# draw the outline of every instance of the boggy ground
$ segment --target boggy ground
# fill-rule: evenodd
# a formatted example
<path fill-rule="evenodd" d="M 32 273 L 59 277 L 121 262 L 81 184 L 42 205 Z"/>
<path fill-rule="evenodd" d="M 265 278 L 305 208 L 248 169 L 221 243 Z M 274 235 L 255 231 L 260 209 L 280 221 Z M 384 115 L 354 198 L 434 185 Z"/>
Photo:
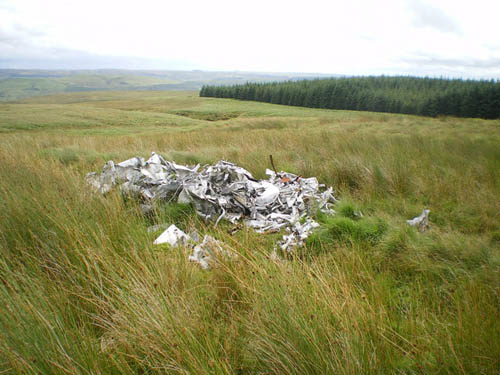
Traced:
<path fill-rule="evenodd" d="M 90 92 L 36 98 L 0 105 L 0 367 L 4 373 L 63 374 L 209 374 L 359 374 L 498 373 L 500 369 L 500 121 L 422 117 L 377 113 L 319 110 L 222 99 L 199 98 L 196 92 Z M 160 207 L 151 218 L 140 215 L 137 204 L 114 194 L 104 197 L 92 194 L 84 183 L 85 173 L 100 169 L 108 159 L 120 161 L 132 156 L 147 156 L 154 150 L 179 163 L 208 163 L 223 158 L 243 166 L 262 179 L 272 153 L 277 168 L 306 176 L 316 176 L 322 182 L 333 186 L 341 200 L 336 217 L 317 216 L 322 226 L 303 249 L 284 262 L 268 259 L 277 235 L 262 236 L 244 228 L 231 236 L 226 225 L 214 228 L 201 222 L 187 206 Z M 156 233 L 147 233 L 147 226 L 165 221 L 211 233 L 240 255 L 238 261 L 219 260 L 218 267 L 208 272 L 187 261 L 187 250 L 152 246 Z M 418 215 L 424 207 L 431 209 L 431 229 L 423 234 L 407 226 L 405 220 Z M 352 213 L 362 210 L 362 220 Z"/>

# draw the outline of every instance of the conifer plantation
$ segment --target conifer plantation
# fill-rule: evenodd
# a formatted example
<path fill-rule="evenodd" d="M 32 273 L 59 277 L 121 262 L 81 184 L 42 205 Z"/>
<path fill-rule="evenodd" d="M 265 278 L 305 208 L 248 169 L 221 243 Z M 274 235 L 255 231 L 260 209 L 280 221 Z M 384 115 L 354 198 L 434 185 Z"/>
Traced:
<path fill-rule="evenodd" d="M 368 77 L 336 78 L 266 83 L 247 83 L 242 85 L 222 86 L 207 85 L 202 88 L 200 97 L 230 98 L 305 107 L 410 114 L 435 117 L 441 115 L 490 119 L 500 118 L 500 84 L 498 80 L 484 81 L 406 77 L 372 76 Z"/>

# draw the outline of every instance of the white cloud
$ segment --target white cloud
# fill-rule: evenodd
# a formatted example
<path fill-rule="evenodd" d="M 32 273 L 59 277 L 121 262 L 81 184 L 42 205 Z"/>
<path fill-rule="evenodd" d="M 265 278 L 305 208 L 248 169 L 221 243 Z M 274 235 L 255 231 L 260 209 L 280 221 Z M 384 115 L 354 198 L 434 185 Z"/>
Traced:
<path fill-rule="evenodd" d="M 461 29 L 457 22 L 452 18 L 443 10 L 438 8 L 431 4 L 418 0 L 409 0 L 410 9 L 414 14 L 413 24 L 419 27 L 430 27 L 443 32 L 448 32 L 461 34 Z"/>
<path fill-rule="evenodd" d="M 343 1 L 256 0 L 251 2 L 232 0 L 137 1 L 99 0 L 75 1 L 53 0 L 0 0 L 0 57 L 39 58 L 54 51 L 78 51 L 87 57 L 87 68 L 92 57 L 112 56 L 125 63 L 121 56 L 128 56 L 127 68 L 131 61 L 141 65 L 136 68 L 144 68 L 145 61 L 164 62 L 162 66 L 185 64 L 187 69 L 321 72 L 345 74 L 429 74 L 429 69 L 435 69 L 434 75 L 458 74 L 467 76 L 500 75 L 500 71 L 483 64 L 471 65 L 471 61 L 498 61 L 500 50 L 489 46 L 498 45 L 497 37 L 500 33 L 500 27 L 496 19 L 500 6 L 490 0 L 476 0 L 474 4 L 443 0 L 426 3 L 419 0 Z M 457 69 L 429 64 L 420 71 L 419 57 L 428 56 L 454 63 Z M 103 60 L 96 58 L 96 69 Z"/>

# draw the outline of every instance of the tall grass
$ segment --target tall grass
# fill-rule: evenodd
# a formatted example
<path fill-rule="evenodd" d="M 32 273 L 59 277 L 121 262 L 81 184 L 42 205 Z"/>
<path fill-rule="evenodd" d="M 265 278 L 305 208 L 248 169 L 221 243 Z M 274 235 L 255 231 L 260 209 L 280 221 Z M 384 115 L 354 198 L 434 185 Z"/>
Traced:
<path fill-rule="evenodd" d="M 188 132 L 165 129 L 158 134 L 101 136 L 83 134 L 22 132 L 1 136 L 0 160 L 0 372 L 38 374 L 292 374 L 365 373 L 394 374 L 461 373 L 494 374 L 500 372 L 500 306 L 499 182 L 498 123 L 472 121 L 469 133 L 462 120 L 435 120 L 393 116 L 381 121 L 378 114 L 347 118 L 341 127 L 321 111 L 310 110 L 307 117 L 298 122 L 294 108 L 288 118 L 285 109 L 262 105 L 261 111 L 283 111 L 281 115 L 235 118 Z M 113 193 L 105 197 L 94 194 L 83 184 L 85 172 L 99 169 L 108 158 L 119 160 L 136 155 L 147 156 L 153 149 L 179 162 L 209 162 L 226 157 L 261 177 L 268 164 L 268 154 L 272 153 L 278 167 L 334 185 L 341 200 L 336 217 L 317 216 L 323 226 L 297 254 L 278 261 L 269 258 L 276 236 L 262 236 L 244 228 L 230 235 L 227 226 L 208 226 L 183 207 L 160 208 L 154 217 L 141 216 L 138 204 Z M 152 246 L 156 234 L 147 232 L 148 225 L 173 220 L 185 229 L 211 233 L 239 255 L 238 260 L 218 259 L 217 267 L 208 272 L 187 261 L 189 249 Z M 419 214 L 423 207 L 431 209 L 431 229 L 423 234 L 407 226 L 405 220 Z M 228 102 L 221 111 L 242 111 Z M 284 123 L 284 127 L 264 126 L 268 121 Z"/>

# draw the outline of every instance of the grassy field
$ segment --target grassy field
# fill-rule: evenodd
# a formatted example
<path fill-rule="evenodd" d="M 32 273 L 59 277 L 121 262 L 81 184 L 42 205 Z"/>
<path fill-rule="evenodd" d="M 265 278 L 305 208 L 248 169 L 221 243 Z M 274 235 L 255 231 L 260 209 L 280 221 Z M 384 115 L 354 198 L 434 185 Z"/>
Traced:
<path fill-rule="evenodd" d="M 0 105 L 0 373 L 12 374 L 438 374 L 499 374 L 500 362 L 500 120 L 433 118 L 363 112 L 320 110 L 223 99 L 199 98 L 197 92 L 143 92 L 105 91 L 46 96 Z M 108 159 L 119 161 L 137 155 L 146 157 L 154 150 L 179 163 L 209 163 L 223 158 L 243 166 L 262 179 L 272 153 L 277 168 L 317 179 L 334 187 L 340 200 L 335 217 L 317 217 L 323 226 L 294 257 L 277 261 L 269 259 L 276 237 L 259 235 L 245 228 L 231 236 L 226 225 L 215 228 L 200 221 L 190 210 L 179 206 L 160 207 L 152 217 L 141 216 L 137 202 L 125 201 L 117 193 L 104 197 L 93 194 L 83 182 L 86 172 L 99 170 Z M 188 249 L 171 249 L 151 245 L 158 233 L 147 233 L 148 225 L 173 221 L 183 229 L 211 233 L 241 255 L 236 262 L 221 259 L 218 268 L 206 272 L 187 260 Z M 423 208 L 431 208 L 429 232 L 421 233 L 407 226 L 405 221 L 419 214 Z M 361 210 L 365 217 L 356 220 L 352 211 Z"/>

